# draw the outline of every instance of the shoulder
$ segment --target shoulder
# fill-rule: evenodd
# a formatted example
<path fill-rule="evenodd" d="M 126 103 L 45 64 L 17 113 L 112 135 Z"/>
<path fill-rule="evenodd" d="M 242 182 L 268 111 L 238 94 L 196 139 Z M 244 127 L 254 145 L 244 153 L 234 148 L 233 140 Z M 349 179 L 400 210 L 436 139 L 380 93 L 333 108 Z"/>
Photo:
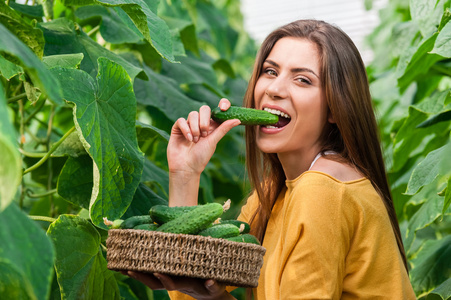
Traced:
<path fill-rule="evenodd" d="M 320 157 L 316 162 L 310 170 L 322 172 L 329 175 L 338 180 L 343 182 L 352 181 L 364 178 L 364 175 L 358 171 L 356 167 L 346 163 L 330 159 L 326 157 Z"/>

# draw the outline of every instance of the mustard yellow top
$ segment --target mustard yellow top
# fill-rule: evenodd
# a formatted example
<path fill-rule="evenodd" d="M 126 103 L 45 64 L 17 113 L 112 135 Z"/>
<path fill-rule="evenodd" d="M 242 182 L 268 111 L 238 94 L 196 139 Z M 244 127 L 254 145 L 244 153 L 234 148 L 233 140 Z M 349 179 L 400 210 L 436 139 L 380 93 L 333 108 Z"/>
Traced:
<path fill-rule="evenodd" d="M 401 257 L 391 225 L 384 204 L 369 180 L 364 178 L 352 181 L 342 182 L 327 174 L 316 171 L 307 171 L 295 179 L 286 181 L 286 186 L 280 194 L 273 208 L 267 227 L 263 244 L 267 251 L 265 255 L 258 286 L 254 291 L 257 300 L 318 299 L 416 299 Z M 251 217 L 258 204 L 258 197 L 250 196 L 238 219 L 246 221 Z M 171 299 L 193 299 L 180 293 L 170 292 Z"/>

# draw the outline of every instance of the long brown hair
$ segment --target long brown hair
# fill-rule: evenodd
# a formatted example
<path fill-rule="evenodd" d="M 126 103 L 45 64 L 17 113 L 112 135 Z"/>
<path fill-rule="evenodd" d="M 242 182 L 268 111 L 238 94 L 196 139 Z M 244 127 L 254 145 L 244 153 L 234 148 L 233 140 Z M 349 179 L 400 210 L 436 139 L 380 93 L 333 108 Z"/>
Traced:
<path fill-rule="evenodd" d="M 372 184 L 382 199 L 388 214 L 404 264 L 407 270 L 407 262 L 400 231 L 386 174 L 378 132 L 377 124 L 373 109 L 367 76 L 364 64 L 357 49 L 351 39 L 339 28 L 322 21 L 312 20 L 299 20 L 281 27 L 269 34 L 262 44 L 256 58 L 252 75 L 244 99 L 244 106 L 255 108 L 254 90 L 257 81 L 262 72 L 262 65 L 277 41 L 284 37 L 296 37 L 306 39 L 316 44 L 319 51 L 321 68 L 320 73 L 321 81 L 328 107 L 336 123 L 328 125 L 323 135 L 324 142 L 322 152 L 330 150 L 337 152 L 342 159 L 356 167 Z M 259 200 L 259 207 L 250 221 L 253 234 L 263 241 L 267 223 L 274 204 L 285 183 L 286 178 L 279 160 L 276 154 L 263 153 L 256 145 L 256 127 L 247 126 L 245 135 L 246 141 L 246 163 L 251 185 Z"/>

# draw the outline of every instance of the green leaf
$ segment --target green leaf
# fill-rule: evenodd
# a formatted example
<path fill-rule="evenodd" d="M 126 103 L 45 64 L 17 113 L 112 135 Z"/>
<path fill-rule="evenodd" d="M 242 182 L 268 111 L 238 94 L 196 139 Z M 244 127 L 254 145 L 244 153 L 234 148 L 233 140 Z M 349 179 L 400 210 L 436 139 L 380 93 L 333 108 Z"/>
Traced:
<path fill-rule="evenodd" d="M 88 154 L 87 153 L 80 139 L 78 131 L 74 131 L 59 145 L 55 152 L 52 153 L 52 157 L 67 156 L 78 157 L 84 155 Z"/>
<path fill-rule="evenodd" d="M 173 64 L 163 61 L 162 74 L 175 80 L 180 84 L 189 84 L 198 83 L 207 84 L 214 88 L 218 88 L 218 84 L 217 80 L 216 75 L 212 67 L 214 61 L 210 58 L 204 54 L 201 58 L 197 58 L 192 55 L 185 57 L 178 57 L 180 64 Z"/>
<path fill-rule="evenodd" d="M 86 73 L 80 70 L 57 68 L 52 69 L 64 84 L 64 98 L 68 101 L 74 103 L 74 121 L 85 148 L 94 161 L 94 185 L 90 205 L 91 219 L 96 226 L 103 226 L 103 216 L 113 220 L 122 216 L 131 202 L 142 175 L 144 157 L 138 147 L 135 127 L 136 103 L 130 78 L 121 66 L 104 58 L 99 58 L 99 71 L 96 81 Z"/>
<path fill-rule="evenodd" d="M 407 51 L 406 56 L 402 56 L 399 63 L 397 67 L 398 81 L 398 85 L 401 91 L 405 91 L 406 88 L 419 77 L 427 73 L 428 71 L 435 63 L 443 58 L 442 56 L 437 54 L 431 53 L 438 35 L 438 33 L 434 33 L 433 35 L 423 41 L 418 47 L 415 46 L 411 49 L 414 51 Z"/>
<path fill-rule="evenodd" d="M 0 212 L 4 210 L 12 201 L 22 178 L 22 163 L 20 154 L 17 149 L 17 144 L 14 129 L 9 118 L 9 111 L 6 103 L 6 99 L 2 84 L 0 83 Z"/>
<path fill-rule="evenodd" d="M 447 236 L 440 240 L 432 240 L 426 241 L 424 245 L 416 257 L 416 258 L 411 261 L 414 267 L 410 273 L 411 281 L 414 288 L 417 294 L 427 292 L 436 287 L 449 278 L 451 270 L 451 236 Z"/>
<path fill-rule="evenodd" d="M 85 209 L 89 209 L 90 200 L 94 183 L 93 178 L 93 163 L 92 159 L 89 155 L 86 155 L 75 158 L 76 157 L 69 157 L 63 167 L 58 178 L 57 187 L 58 194 L 67 201 Z"/>
<path fill-rule="evenodd" d="M 82 53 L 84 57 L 80 65 L 80 69 L 86 71 L 94 78 L 98 72 L 98 65 L 97 61 L 99 57 L 105 57 L 114 62 L 119 64 L 124 67 L 128 74 L 133 79 L 137 76 L 143 79 L 148 79 L 142 69 L 132 64 L 118 55 L 106 49 L 91 39 L 77 26 L 72 22 L 64 17 L 50 22 L 39 24 L 43 30 L 46 42 L 45 55 L 70 54 L 77 54 Z"/>
<path fill-rule="evenodd" d="M 410 249 L 414 240 L 415 240 L 416 234 L 417 231 L 426 227 L 433 223 L 436 219 L 440 217 L 443 206 L 443 197 L 437 196 L 436 188 L 432 186 L 428 190 L 424 189 L 418 194 L 413 198 L 409 201 L 416 201 L 419 199 L 424 202 L 419 209 L 408 222 L 408 226 L 406 232 L 406 238 L 404 242 L 406 249 L 407 253 L 410 254 Z"/>
<path fill-rule="evenodd" d="M 0 75 L 9 80 L 15 76 L 19 74 L 23 74 L 24 73 L 23 68 L 7 60 L 0 55 Z"/>
<path fill-rule="evenodd" d="M 102 18 L 99 31 L 105 41 L 113 44 L 132 43 L 136 43 L 144 38 L 143 37 L 131 20 L 129 16 L 119 7 L 106 7 L 99 5 L 92 5 L 78 8 L 76 12 L 77 17 L 83 20 L 98 16 Z"/>
<path fill-rule="evenodd" d="M 449 278 L 428 294 L 426 300 L 447 300 L 451 298 L 451 278 Z"/>
<path fill-rule="evenodd" d="M 42 60 L 43 62 L 49 69 L 54 67 L 71 68 L 75 69 L 79 67 L 82 61 L 84 56 L 83 53 L 77 53 L 73 54 L 69 54 L 53 55 L 43 57 Z"/>
<path fill-rule="evenodd" d="M 15 203 L 11 203 L 4 211 L 0 213 L 0 242 L 0 261 L 11 264 L 8 267 L 4 264 L 0 266 L 0 277 L 5 276 L 9 273 L 11 276 L 11 283 L 17 280 L 17 277 L 20 273 L 24 282 L 18 285 L 25 289 L 17 292 L 29 296 L 30 299 L 47 299 L 50 294 L 50 289 L 53 271 L 54 251 L 53 245 L 44 232 L 35 222 L 30 220 L 18 207 Z"/>
<path fill-rule="evenodd" d="M 0 22 L 12 33 L 25 44 L 40 58 L 42 58 L 44 49 L 44 41 L 43 34 L 41 30 L 33 27 L 23 20 L 20 15 L 11 8 L 6 5 L 4 1 L 0 1 Z"/>
<path fill-rule="evenodd" d="M 129 16 L 135 25 L 144 37 L 156 50 L 160 55 L 169 61 L 175 62 L 173 50 L 171 34 L 168 27 L 165 22 L 156 15 L 143 0 L 66 0 L 62 2 L 67 6 L 75 5 L 76 6 L 96 4 L 100 4 L 106 6 L 120 6 Z"/>
<path fill-rule="evenodd" d="M 0 23 L 0 36 L 2 37 L 0 40 L 0 52 L 2 51 L 17 58 L 22 64 L 22 66 L 31 78 L 35 86 L 39 87 L 55 104 L 62 104 L 62 94 L 59 82 L 52 75 L 45 66 L 32 51 L 11 33 Z"/>
<path fill-rule="evenodd" d="M 443 7 L 444 1 L 434 0 L 410 0 L 410 11 L 412 19 L 417 22 L 422 33 L 424 37 L 425 36 L 436 30 L 443 12 Z"/>
<path fill-rule="evenodd" d="M 26 5 L 14 2 L 10 1 L 12 2 L 9 2 L 9 6 L 14 9 L 14 10 L 32 18 L 42 18 L 44 15 L 44 13 L 42 5 Z"/>
<path fill-rule="evenodd" d="M 203 103 L 198 102 L 186 96 L 179 87 L 178 85 L 172 78 L 164 76 L 155 72 L 146 66 L 145 70 L 150 80 L 148 81 L 136 80 L 134 85 L 135 93 L 138 103 L 156 108 L 166 115 L 170 120 L 174 122 L 179 118 L 188 116 L 189 112 L 194 110 L 198 110 Z"/>
<path fill-rule="evenodd" d="M 141 182 L 150 184 L 153 183 L 157 184 L 157 185 L 163 192 L 166 198 L 169 192 L 169 176 L 168 172 L 160 168 L 151 161 L 149 160 L 145 160 Z"/>
<path fill-rule="evenodd" d="M 428 153 L 425 159 L 423 160 L 416 166 L 411 175 L 405 194 L 409 195 L 413 195 L 417 193 L 420 188 L 434 181 L 440 174 L 440 169 L 443 155 L 446 145 L 442 147 Z"/>
<path fill-rule="evenodd" d="M 30 282 L 23 274 L 23 273 L 14 266 L 14 264 L 7 260 L 0 257 L 0 291 L 3 300 L 15 300 L 19 299 L 28 300 L 37 300 Z"/>
<path fill-rule="evenodd" d="M 447 58 L 451 57 L 450 51 L 451 49 L 450 43 L 451 37 L 451 24 L 449 21 L 442 29 L 438 34 L 432 50 L 431 48 L 431 53 L 435 53 L 436 54 Z"/>
<path fill-rule="evenodd" d="M 58 219 L 51 224 L 47 232 L 48 236 L 52 239 L 55 245 L 56 255 L 55 267 L 58 281 L 61 291 L 61 297 L 63 300 L 80 299 L 90 300 L 107 299 L 120 299 L 119 289 L 113 272 L 107 269 L 107 263 L 100 250 L 100 235 L 96 229 L 86 219 L 71 215 L 60 215 Z"/>
<path fill-rule="evenodd" d="M 125 219 L 132 216 L 148 214 L 151 207 L 155 205 L 168 205 L 168 200 L 167 200 L 156 194 L 156 193 L 143 183 L 140 183 L 137 189 L 131 204 L 125 213 L 121 218 Z"/>

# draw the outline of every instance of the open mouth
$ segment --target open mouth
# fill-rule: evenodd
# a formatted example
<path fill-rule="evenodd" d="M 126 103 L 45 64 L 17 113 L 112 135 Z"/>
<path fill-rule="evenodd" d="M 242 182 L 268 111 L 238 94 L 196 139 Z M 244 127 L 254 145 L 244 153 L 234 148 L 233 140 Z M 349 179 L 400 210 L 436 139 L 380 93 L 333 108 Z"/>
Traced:
<path fill-rule="evenodd" d="M 278 110 L 269 108 L 264 108 L 264 110 L 272 114 L 279 116 L 279 120 L 276 124 L 268 125 L 264 126 L 267 128 L 281 128 L 285 126 L 291 121 L 291 117 L 288 114 Z"/>

